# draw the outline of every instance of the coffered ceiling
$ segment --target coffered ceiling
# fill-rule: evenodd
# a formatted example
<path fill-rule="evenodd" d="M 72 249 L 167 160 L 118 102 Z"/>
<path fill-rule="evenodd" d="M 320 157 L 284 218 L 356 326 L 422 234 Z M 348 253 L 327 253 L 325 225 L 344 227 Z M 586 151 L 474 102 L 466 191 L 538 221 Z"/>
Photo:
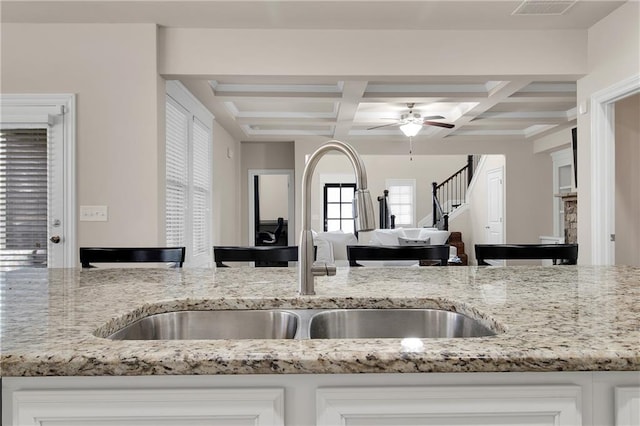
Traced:
<path fill-rule="evenodd" d="M 271 76 L 224 76 L 199 82 L 206 85 L 206 90 L 199 95 L 213 111 L 218 122 L 235 138 L 242 141 L 284 141 L 321 138 L 382 140 L 407 139 L 396 126 L 370 128 L 393 123 L 409 111 L 407 103 L 415 103 L 414 112 L 426 116 L 439 115 L 445 117 L 439 121 L 454 124 L 454 128 L 424 127 L 417 138 L 460 140 L 532 139 L 573 124 L 576 116 L 576 80 L 561 81 L 533 76 L 507 80 L 496 77 L 444 77 L 436 78 L 402 77 L 351 78 Z M 615 0 L 508 0 L 489 1 L 429 0 L 348 0 L 338 1 L 316 0 L 203 0 L 191 1 L 143 0 L 125 1 L 103 0 L 66 1 L 50 0 L 2 0 L 1 22 L 20 23 L 154 23 L 160 26 L 243 29 L 369 29 L 384 30 L 431 29 L 504 30 L 587 29 L 625 2 Z"/>
<path fill-rule="evenodd" d="M 509 81 L 499 81 L 476 78 L 422 79 L 416 77 L 372 80 L 330 80 L 323 78 L 296 80 L 289 78 L 236 78 L 230 77 L 209 81 L 213 102 L 218 105 L 215 112 L 217 118 L 233 134 L 247 141 L 292 140 L 320 137 L 348 140 L 383 138 L 389 140 L 406 138 L 397 126 L 380 126 L 397 123 L 409 111 L 408 104 L 414 103 L 413 112 L 424 116 L 443 116 L 432 121 L 455 124 L 453 129 L 424 125 L 417 137 L 434 139 L 451 138 L 474 140 L 507 138 L 512 139 L 525 139 L 545 134 L 573 124 L 576 117 L 576 83 L 571 81 L 541 81 L 521 78 Z"/>

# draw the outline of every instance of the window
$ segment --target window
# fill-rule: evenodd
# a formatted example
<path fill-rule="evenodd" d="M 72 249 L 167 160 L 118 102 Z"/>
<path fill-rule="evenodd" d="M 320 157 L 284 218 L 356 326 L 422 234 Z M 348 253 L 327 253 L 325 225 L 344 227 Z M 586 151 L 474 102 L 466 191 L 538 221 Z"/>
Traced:
<path fill-rule="evenodd" d="M 210 126 L 205 123 L 212 123 L 213 117 L 180 83 L 171 81 L 167 85 L 166 112 L 166 145 L 165 216 L 166 246 L 187 246 L 186 266 L 206 266 L 212 263 L 210 229 L 210 216 L 212 163 L 211 158 L 212 131 Z"/>
<path fill-rule="evenodd" d="M 386 179 L 386 187 L 389 191 L 388 200 L 391 214 L 395 216 L 395 227 L 411 227 L 415 226 L 415 218 L 416 190 L 415 192 L 416 183 L 415 179 Z"/>
<path fill-rule="evenodd" d="M 346 233 L 355 233 L 355 223 L 353 215 L 353 201 L 355 194 L 356 185 L 349 183 L 326 183 L 324 186 L 324 231 L 332 231 L 341 230 Z"/>

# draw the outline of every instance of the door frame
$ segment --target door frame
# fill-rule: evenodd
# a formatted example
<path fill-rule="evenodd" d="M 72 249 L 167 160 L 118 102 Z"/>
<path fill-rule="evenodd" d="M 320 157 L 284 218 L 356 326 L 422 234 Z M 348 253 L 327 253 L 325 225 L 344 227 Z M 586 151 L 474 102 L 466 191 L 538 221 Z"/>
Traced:
<path fill-rule="evenodd" d="M 288 178 L 288 213 L 289 217 L 287 221 L 288 225 L 287 241 L 289 246 L 295 246 L 295 198 L 294 169 L 248 169 L 248 227 L 249 231 L 248 236 L 248 246 L 255 246 L 255 234 L 254 211 L 255 204 L 254 191 L 254 177 L 264 175 L 286 175 Z"/>
<path fill-rule="evenodd" d="M 61 188 L 53 188 L 55 197 L 62 197 L 62 205 L 61 220 L 64 225 L 63 244 L 60 260 L 57 256 L 53 258 L 49 255 L 47 268 L 63 267 L 68 268 L 77 266 L 78 259 L 77 250 L 76 173 L 76 105 L 75 94 L 0 94 L 0 104 L 2 108 L 2 123 L 26 123 L 30 117 L 47 114 L 44 110 L 56 109 L 63 117 L 62 124 L 62 148 L 57 151 L 62 153 L 60 160 L 53 169 L 61 172 Z M 49 227 L 48 234 L 51 234 L 51 217 L 48 217 Z M 51 248 L 52 242 L 48 242 L 48 253 L 52 253 Z"/>
<path fill-rule="evenodd" d="M 640 73 L 592 94 L 590 103 L 591 119 L 590 128 L 591 132 L 590 155 L 591 171 L 590 175 L 591 247 L 591 265 L 615 265 L 615 242 L 611 240 L 611 236 L 615 234 L 615 102 L 640 92 Z"/>

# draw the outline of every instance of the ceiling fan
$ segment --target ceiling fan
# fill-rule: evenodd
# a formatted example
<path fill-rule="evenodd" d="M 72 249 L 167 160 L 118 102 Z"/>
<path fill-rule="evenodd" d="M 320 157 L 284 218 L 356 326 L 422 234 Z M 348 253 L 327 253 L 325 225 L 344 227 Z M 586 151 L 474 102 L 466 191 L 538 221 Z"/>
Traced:
<path fill-rule="evenodd" d="M 438 115 L 423 117 L 419 113 L 413 112 L 414 103 L 407 103 L 407 105 L 409 112 L 401 115 L 400 119 L 396 123 L 386 124 L 369 128 L 366 130 L 371 130 L 386 127 L 398 126 L 403 133 L 408 137 L 412 137 L 418 134 L 423 126 L 433 126 L 446 128 L 450 129 L 455 127 L 453 124 L 434 121 L 430 121 L 433 120 L 444 119 L 445 117 Z"/>

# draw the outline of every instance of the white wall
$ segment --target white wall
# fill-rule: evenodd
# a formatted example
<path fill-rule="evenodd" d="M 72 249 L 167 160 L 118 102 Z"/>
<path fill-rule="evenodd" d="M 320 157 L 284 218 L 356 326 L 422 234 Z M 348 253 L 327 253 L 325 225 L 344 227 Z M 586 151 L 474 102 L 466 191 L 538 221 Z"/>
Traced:
<path fill-rule="evenodd" d="M 159 70 L 162 75 L 335 75 L 344 77 L 362 75 L 438 76 L 457 75 L 582 75 L 586 68 L 586 39 L 584 30 L 508 31 L 468 30 L 464 31 L 374 30 L 255 30 L 176 28 L 161 28 Z"/>
<path fill-rule="evenodd" d="M 213 194 L 212 201 L 213 233 L 212 237 L 213 245 L 241 245 L 240 221 L 240 204 L 241 188 L 239 143 L 232 138 L 218 123 L 214 123 L 213 132 Z"/>
<path fill-rule="evenodd" d="M 262 175 L 259 180 L 260 208 L 260 220 L 276 220 L 280 217 L 288 221 L 288 175 Z"/>
<path fill-rule="evenodd" d="M 588 30 L 588 70 L 586 76 L 577 81 L 577 105 L 587 105 L 591 95 L 628 78 L 638 75 L 640 68 L 640 3 L 636 1 L 629 1 Z M 591 227 L 592 220 L 591 203 L 591 146 L 593 142 L 591 136 L 591 114 L 578 114 L 578 243 L 580 247 L 579 264 L 590 264 L 592 259 L 591 246 L 592 242 Z"/>
<path fill-rule="evenodd" d="M 164 236 L 160 231 L 164 226 L 164 198 L 161 192 L 160 167 L 164 168 L 163 146 L 164 134 L 159 129 L 164 120 L 164 83 L 157 73 L 156 26 L 151 24 L 132 25 L 122 24 L 76 24 L 72 25 L 42 24 L 1 24 L 2 93 L 75 93 L 77 97 L 77 191 L 79 205 L 107 205 L 109 218 L 107 222 L 78 222 L 78 246 L 105 245 L 158 245 L 164 243 Z"/>
<path fill-rule="evenodd" d="M 615 211 L 615 231 L 616 235 L 615 250 L 615 260 L 617 265 L 625 265 L 640 266 L 640 128 L 640 93 L 615 103 L 615 137 L 616 187 L 615 198 L 616 202 Z"/>

